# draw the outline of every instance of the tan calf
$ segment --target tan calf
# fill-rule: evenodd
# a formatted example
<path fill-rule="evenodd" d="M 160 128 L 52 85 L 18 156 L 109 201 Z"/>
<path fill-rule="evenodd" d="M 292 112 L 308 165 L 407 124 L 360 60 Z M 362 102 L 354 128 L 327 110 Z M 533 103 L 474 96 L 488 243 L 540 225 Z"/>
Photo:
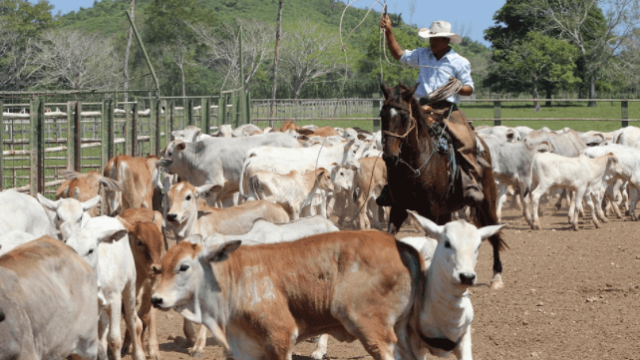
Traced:
<path fill-rule="evenodd" d="M 261 218 L 272 223 L 285 223 L 289 221 L 289 217 L 286 211 L 279 205 L 263 200 L 247 202 L 240 205 L 228 208 L 216 208 L 210 207 L 201 199 L 207 197 L 209 191 L 220 191 L 221 185 L 204 185 L 197 188 L 188 182 L 181 182 L 171 187 L 166 196 L 165 212 L 165 218 L 167 225 L 172 227 L 175 233 L 177 241 L 181 241 L 191 235 L 200 235 L 205 237 L 215 233 L 227 235 L 239 235 L 248 232 L 256 220 Z M 185 321 L 184 328 L 186 337 L 194 345 L 189 352 L 194 356 L 201 354 L 206 342 L 206 328 L 202 327 L 197 336 L 190 321 Z"/>
<path fill-rule="evenodd" d="M 151 210 L 150 209 L 127 209 L 118 218 L 128 232 L 130 244 L 136 267 L 136 300 L 137 313 L 143 324 L 143 328 L 137 328 L 140 344 L 144 344 L 144 333 L 149 328 L 149 343 L 148 354 L 150 358 L 159 359 L 159 348 L 156 330 L 156 314 L 155 309 L 151 308 L 150 297 L 158 278 L 152 273 L 152 268 L 160 266 L 161 259 L 163 252 L 162 244 L 163 240 L 162 227 L 162 219 L 160 214 Z M 122 350 L 124 355 L 128 351 L 131 335 L 127 332 Z"/>
<path fill-rule="evenodd" d="M 174 308 L 189 320 L 202 323 L 209 328 L 227 356 L 237 359 L 291 359 L 294 344 L 311 337 L 327 333 L 342 341 L 360 340 L 365 349 L 377 360 L 414 359 L 420 350 L 418 334 L 409 330 L 418 290 L 424 283 L 424 264 L 418 252 L 410 246 L 396 241 L 391 235 L 375 231 L 347 231 L 312 236 L 295 242 L 242 247 L 238 241 L 206 246 L 183 242 L 169 250 L 162 260 L 162 279 L 151 300 L 153 305 L 164 310 Z"/>
<path fill-rule="evenodd" d="M 267 201 L 257 201 L 247 202 L 237 206 L 222 209 L 210 207 L 198 199 L 206 197 L 210 191 L 218 191 L 221 185 L 205 185 L 198 187 L 183 181 L 171 187 L 168 193 L 165 220 L 174 227 L 177 240 L 181 241 L 188 236 L 196 234 L 206 236 L 216 233 L 228 235 L 243 234 L 249 231 L 254 221 L 261 218 L 273 223 L 284 223 L 289 221 L 289 217 L 285 210 L 280 206 Z"/>
<path fill-rule="evenodd" d="M 384 220 L 386 210 L 375 203 L 375 198 L 381 193 L 382 189 L 387 182 L 387 171 L 385 162 L 381 158 L 375 157 L 367 157 L 359 160 L 359 166 L 356 172 L 354 179 L 355 184 L 353 198 L 355 201 L 356 208 L 361 210 L 358 214 L 358 223 L 360 229 L 368 229 L 372 227 L 367 213 L 370 209 L 372 219 L 376 228 L 383 229 L 382 221 Z"/>
<path fill-rule="evenodd" d="M 311 136 L 317 136 L 326 137 L 331 136 L 340 135 L 332 126 L 319 127 L 314 130 L 305 129 L 300 127 L 291 121 L 285 121 L 281 127 L 279 132 L 285 132 L 289 130 L 293 130 L 297 132 L 302 135 Z"/>
<path fill-rule="evenodd" d="M 153 209 L 154 183 L 154 178 L 157 178 L 157 174 L 156 163 L 159 159 L 154 156 L 149 156 L 145 158 L 139 157 L 133 157 L 125 155 L 119 155 L 109 160 L 103 172 L 104 177 L 114 179 L 118 185 L 114 187 L 105 187 L 105 194 L 107 209 L 107 214 L 113 216 L 127 209 L 134 208 L 144 208 Z"/>

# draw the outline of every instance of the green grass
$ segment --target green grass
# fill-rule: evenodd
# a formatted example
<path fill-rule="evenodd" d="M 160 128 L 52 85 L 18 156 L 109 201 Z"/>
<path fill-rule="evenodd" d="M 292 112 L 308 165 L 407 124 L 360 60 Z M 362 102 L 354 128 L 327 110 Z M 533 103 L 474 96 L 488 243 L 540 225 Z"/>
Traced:
<path fill-rule="evenodd" d="M 607 119 L 621 119 L 621 109 L 620 102 L 598 102 L 596 107 L 588 107 L 586 102 L 560 103 L 552 103 L 552 107 L 546 107 L 542 101 L 540 111 L 533 111 L 533 104 L 529 102 L 501 103 L 501 118 L 579 118 L 585 120 L 558 120 L 528 121 L 522 120 L 502 121 L 502 125 L 514 127 L 522 125 L 537 129 L 546 126 L 553 130 L 557 130 L 568 127 L 578 131 L 594 130 L 607 132 L 621 128 L 621 121 L 593 121 L 587 120 L 596 118 Z M 488 118 L 494 118 L 494 112 L 493 103 L 461 103 L 460 107 L 469 119 Z M 640 119 L 640 103 L 630 101 L 628 111 L 628 119 Z M 493 125 L 493 121 L 474 121 L 474 126 L 485 125 Z M 629 124 L 634 125 L 634 121 Z"/>

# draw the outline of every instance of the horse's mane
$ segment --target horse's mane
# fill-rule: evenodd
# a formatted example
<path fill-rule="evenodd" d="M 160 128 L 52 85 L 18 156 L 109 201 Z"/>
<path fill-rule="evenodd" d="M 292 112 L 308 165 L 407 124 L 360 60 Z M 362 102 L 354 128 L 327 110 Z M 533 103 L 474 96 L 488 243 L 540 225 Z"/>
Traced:
<path fill-rule="evenodd" d="M 413 93 L 409 100 L 409 105 L 411 108 L 412 115 L 416 120 L 419 126 L 423 128 L 428 129 L 427 121 L 415 93 Z M 399 96 L 403 95 L 406 91 L 411 91 L 411 88 L 401 83 L 396 86 L 390 95 L 385 101 L 384 105 L 388 105 L 393 102 L 397 100 Z M 415 89 L 412 90 L 415 92 Z"/>

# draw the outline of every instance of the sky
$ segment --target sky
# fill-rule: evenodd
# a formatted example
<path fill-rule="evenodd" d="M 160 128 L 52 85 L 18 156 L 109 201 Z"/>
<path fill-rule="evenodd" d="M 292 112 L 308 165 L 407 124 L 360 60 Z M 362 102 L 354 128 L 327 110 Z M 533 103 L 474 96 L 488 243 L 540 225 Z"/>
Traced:
<path fill-rule="evenodd" d="M 495 12 L 503 6 L 506 0 L 428 0 L 387 0 L 389 13 L 402 13 L 403 21 L 417 24 L 419 28 L 429 27 L 432 22 L 438 20 L 447 20 L 454 26 L 453 31 L 458 33 L 462 32 L 472 39 L 490 45 L 483 38 L 483 30 L 493 25 L 492 19 Z M 94 0 L 48 0 L 54 7 L 54 15 L 59 11 L 63 14 L 73 11 L 77 11 L 81 7 L 88 8 L 93 5 Z M 374 0 L 359 0 L 352 5 L 361 8 L 368 8 L 374 4 Z M 411 2 L 415 3 L 415 12 L 411 18 L 409 9 Z M 378 5 L 375 9 L 380 11 L 382 7 Z"/>

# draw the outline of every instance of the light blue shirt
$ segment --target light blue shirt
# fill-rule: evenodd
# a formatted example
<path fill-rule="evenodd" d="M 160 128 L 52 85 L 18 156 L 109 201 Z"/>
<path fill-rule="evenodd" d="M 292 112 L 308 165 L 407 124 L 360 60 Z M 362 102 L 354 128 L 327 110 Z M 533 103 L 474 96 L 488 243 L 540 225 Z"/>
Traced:
<path fill-rule="evenodd" d="M 414 50 L 406 50 L 399 61 L 404 64 L 414 66 L 424 65 L 429 67 L 421 67 L 419 71 L 418 80 L 419 85 L 415 93 L 421 97 L 430 93 L 440 87 L 446 84 L 451 76 L 460 80 L 463 85 L 469 85 L 474 90 L 474 84 L 471 75 L 471 70 L 469 61 L 457 53 L 452 49 L 447 53 L 438 61 L 433 54 L 430 48 L 418 48 Z M 457 94 L 448 98 L 447 101 L 454 103 L 459 103 L 461 97 Z"/>

